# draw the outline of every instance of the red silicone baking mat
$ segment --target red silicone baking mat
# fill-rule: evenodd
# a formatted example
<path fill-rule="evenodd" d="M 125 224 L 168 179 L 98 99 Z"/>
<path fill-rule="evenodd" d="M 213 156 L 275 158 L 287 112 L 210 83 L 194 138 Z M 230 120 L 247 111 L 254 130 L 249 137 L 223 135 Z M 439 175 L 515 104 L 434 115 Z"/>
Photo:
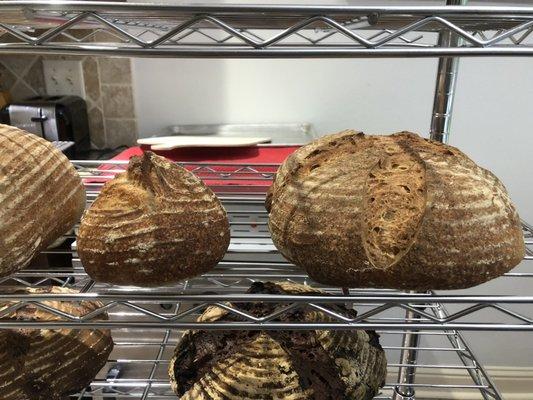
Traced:
<path fill-rule="evenodd" d="M 272 174 L 276 172 L 279 165 L 289 155 L 301 146 L 295 145 L 289 146 L 260 146 L 238 147 L 204 147 L 182 148 L 166 151 L 155 151 L 155 153 L 177 162 L 183 163 L 184 167 L 198 175 L 209 186 L 216 192 L 246 192 L 265 193 L 271 183 Z M 149 150 L 148 146 L 127 148 L 111 160 L 129 160 L 132 156 L 141 155 L 145 150 Z M 99 170 L 116 170 L 116 165 L 103 163 Z"/>

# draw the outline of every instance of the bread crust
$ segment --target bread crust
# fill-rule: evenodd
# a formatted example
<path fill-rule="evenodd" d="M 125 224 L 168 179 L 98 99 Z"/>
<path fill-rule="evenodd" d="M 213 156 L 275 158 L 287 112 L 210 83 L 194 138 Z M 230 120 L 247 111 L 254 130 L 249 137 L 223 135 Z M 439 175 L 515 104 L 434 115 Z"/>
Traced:
<path fill-rule="evenodd" d="M 0 388 L 0 398 L 4 400 L 63 400 L 70 394 L 76 393 L 89 385 L 99 371 L 105 364 L 113 348 L 113 342 L 109 330 L 48 329 L 9 329 L 0 331 L 0 374 L 2 381 Z M 2 319 L 41 321 L 58 321 L 60 317 L 29 304 L 2 317 Z M 80 303 L 53 301 L 45 301 L 43 304 L 78 317 L 85 315 L 104 305 L 95 301 L 85 301 Z M 20 289 L 16 291 L 31 294 L 51 293 L 60 294 L 77 292 L 65 288 L 51 287 L 34 289 L 30 288 Z M 0 304 L 0 310 L 7 308 L 9 303 Z M 107 319 L 105 312 L 98 319 Z"/>
<path fill-rule="evenodd" d="M 463 153 L 454 147 L 424 139 L 413 133 L 402 132 L 388 136 L 366 136 L 359 132 L 345 131 L 340 133 L 323 137 L 293 153 L 281 166 L 270 190 L 266 205 L 270 213 L 269 228 L 275 245 L 286 258 L 305 269 L 314 280 L 326 284 L 349 287 L 372 287 L 422 290 L 467 288 L 490 280 L 510 270 L 522 260 L 525 250 L 520 219 L 502 183 L 490 172 L 478 166 Z M 374 235 L 373 243 L 368 242 L 370 228 L 383 229 L 378 223 L 382 215 L 373 215 L 368 205 L 369 197 L 381 196 L 382 204 L 390 203 L 387 210 L 393 215 L 387 223 L 390 233 L 411 234 L 409 240 L 398 240 L 398 256 L 392 262 L 376 261 L 369 246 L 384 249 L 384 236 Z M 419 166 L 421 180 L 418 186 L 402 173 L 379 166 L 398 160 L 399 166 L 406 165 L 406 155 Z M 394 191 L 399 185 L 408 185 L 410 190 L 420 190 L 420 197 L 412 199 L 414 208 L 407 210 L 402 204 L 410 198 L 395 198 Z M 372 183 L 372 169 L 380 168 L 387 181 Z M 413 221 L 404 229 L 407 214 Z M 424 202 L 420 208 L 417 204 L 421 198 Z"/>
<path fill-rule="evenodd" d="M 226 398 L 237 399 L 330 400 L 368 400 L 373 398 L 384 384 L 387 362 L 377 334 L 373 331 L 358 330 L 346 331 L 188 331 L 178 344 L 169 366 L 169 374 L 172 388 L 181 400 L 205 400 Z M 285 282 L 255 282 L 248 292 L 267 294 L 318 295 L 325 293 L 307 286 Z M 331 317 L 319 311 L 307 309 L 289 311 L 278 318 L 283 322 L 301 320 L 309 323 L 331 321 Z M 271 303 L 240 303 L 238 308 L 259 318 L 280 310 L 278 305 Z M 222 319 L 234 321 L 239 318 L 218 307 L 212 306 L 203 313 L 199 320 L 209 322 Z M 353 318 L 357 313 L 341 306 L 331 305 L 334 311 Z"/>
<path fill-rule="evenodd" d="M 214 193 L 189 171 L 151 152 L 147 152 L 141 157 L 132 157 L 126 173 L 120 174 L 105 184 L 98 197 L 82 218 L 78 238 L 78 253 L 87 273 L 96 281 L 121 285 L 154 286 L 170 284 L 204 273 L 215 267 L 224 255 L 229 244 L 229 224 L 225 210 Z"/>
<path fill-rule="evenodd" d="M 50 245 L 59 237 L 71 229 L 79 219 L 85 207 L 85 191 L 81 180 L 77 172 L 66 156 L 49 142 L 37 136 L 14 127 L 0 124 L 0 277 L 6 276 L 27 266 L 35 255 Z"/>

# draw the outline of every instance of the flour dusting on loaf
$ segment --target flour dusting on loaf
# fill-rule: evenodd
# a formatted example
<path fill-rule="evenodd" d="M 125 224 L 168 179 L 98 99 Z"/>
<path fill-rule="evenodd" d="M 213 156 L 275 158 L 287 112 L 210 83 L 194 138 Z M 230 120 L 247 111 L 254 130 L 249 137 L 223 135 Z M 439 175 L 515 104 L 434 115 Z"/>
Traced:
<path fill-rule="evenodd" d="M 224 255 L 229 244 L 229 224 L 225 210 L 216 196 L 202 181 L 189 171 L 151 152 L 147 152 L 141 157 L 133 157 L 130 161 L 127 172 L 118 175 L 112 180 L 106 183 L 98 197 L 82 218 L 78 238 L 78 253 L 86 271 L 96 281 L 125 285 L 150 286 L 171 284 L 201 274 L 215 267 Z"/>
<path fill-rule="evenodd" d="M 1 329 L 0 334 L 0 399 L 5 400 L 62 400 L 88 386 L 100 369 L 104 366 L 113 347 L 113 342 L 109 330 L 81 329 Z M 22 320 L 43 322 L 60 320 L 60 317 L 29 304 L 3 316 L 1 320 Z M 84 301 L 79 303 L 50 300 L 42 302 L 47 306 L 78 317 L 88 314 L 103 306 L 100 302 L 92 301 Z M 65 288 L 52 287 L 48 288 L 30 288 L 18 289 L 16 293 L 37 295 L 46 293 L 61 294 L 71 294 L 77 292 Z M 9 302 L 0 303 L 0 312 L 10 306 Z M 104 313 L 96 319 L 107 319 Z"/>
<path fill-rule="evenodd" d="M 58 238 L 72 228 L 79 219 L 85 207 L 85 191 L 78 173 L 64 154 L 48 141 L 14 127 L 0 124 L 0 277 L 6 276 L 27 266 L 36 254 L 50 245 Z"/>
<path fill-rule="evenodd" d="M 275 244 L 285 257 L 306 269 L 312 278 L 321 283 L 353 287 L 379 287 L 409 289 L 459 289 L 483 283 L 508 271 L 521 261 L 525 252 L 522 229 L 518 215 L 502 183 L 490 172 L 478 166 L 462 152 L 451 146 L 427 140 L 406 131 L 388 136 L 369 136 L 353 131 L 344 132 L 323 137 L 299 149 L 282 164 L 267 197 L 266 205 L 270 213 L 269 227 Z"/>

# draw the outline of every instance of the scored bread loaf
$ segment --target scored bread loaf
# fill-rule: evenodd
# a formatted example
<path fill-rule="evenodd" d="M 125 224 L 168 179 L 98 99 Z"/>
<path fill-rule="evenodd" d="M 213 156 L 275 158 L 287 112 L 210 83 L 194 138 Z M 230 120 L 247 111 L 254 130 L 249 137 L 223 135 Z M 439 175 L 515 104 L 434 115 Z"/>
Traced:
<path fill-rule="evenodd" d="M 77 172 L 65 155 L 46 140 L 17 128 L 0 124 L 0 277 L 6 276 L 27 266 L 36 254 L 47 247 L 74 226 L 79 219 L 85 206 L 85 190 Z"/>
<path fill-rule="evenodd" d="M 465 288 L 485 282 L 508 271 L 520 262 L 525 252 L 520 220 L 503 184 L 490 172 L 480 167 L 459 150 L 451 146 L 423 139 L 417 135 L 406 132 L 385 136 L 369 136 L 353 131 L 343 132 L 323 137 L 299 149 L 284 161 L 267 196 L 266 206 L 269 211 L 269 228 L 275 245 L 288 260 L 304 268 L 316 282 L 346 287 L 377 287 L 428 290 Z"/>
<path fill-rule="evenodd" d="M 387 363 L 384 352 L 379 343 L 379 336 L 374 331 L 354 330 L 348 331 L 289 331 L 188 331 L 178 344 L 169 365 L 169 374 L 172 388 L 181 400 L 250 399 L 308 400 L 363 400 L 372 399 L 384 384 Z M 262 294 L 318 295 L 325 293 L 303 285 L 286 282 L 255 282 L 247 292 Z M 280 322 L 332 322 L 331 317 L 322 312 L 306 308 L 288 311 L 279 315 Z M 283 306 L 273 303 L 256 303 L 239 303 L 239 309 L 260 318 L 281 310 Z M 235 321 L 237 317 L 218 307 L 208 307 L 199 320 L 205 322 L 213 322 L 221 319 Z M 347 317 L 355 318 L 357 313 L 342 306 L 328 304 L 328 308 Z"/>
<path fill-rule="evenodd" d="M 35 329 L 0 329 L 0 399 L 5 400 L 64 400 L 68 395 L 79 391 L 88 386 L 100 369 L 104 366 L 113 347 L 113 342 L 109 330 Z M 1 320 L 19 320 L 44 322 L 60 320 L 61 318 L 32 304 L 28 304 L 3 316 Z M 49 300 L 42 303 L 46 305 L 78 317 L 85 315 L 103 306 L 100 302 L 92 301 L 85 301 L 78 303 Z M 27 294 L 40 294 L 47 293 L 62 294 L 77 293 L 65 288 L 51 287 L 35 289 L 31 288 L 19 289 L 14 293 Z M 0 304 L 0 312 L 6 309 L 12 304 L 5 302 Z M 106 315 L 102 314 L 99 319 L 107 319 Z"/>
<path fill-rule="evenodd" d="M 151 152 L 147 152 L 141 157 L 132 157 L 126 172 L 118 175 L 112 180 L 106 183 L 98 197 L 82 218 L 77 243 L 79 256 L 86 271 L 96 281 L 123 285 L 152 286 L 170 284 L 205 272 L 215 267 L 224 255 L 229 244 L 229 224 L 226 213 L 217 197 L 202 181 L 189 171 Z"/>

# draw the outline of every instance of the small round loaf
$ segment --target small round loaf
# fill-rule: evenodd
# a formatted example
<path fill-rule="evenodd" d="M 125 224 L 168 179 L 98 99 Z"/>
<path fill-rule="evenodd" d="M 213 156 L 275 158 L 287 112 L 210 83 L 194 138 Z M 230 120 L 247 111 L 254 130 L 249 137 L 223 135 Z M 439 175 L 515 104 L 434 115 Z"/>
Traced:
<path fill-rule="evenodd" d="M 270 213 L 269 226 L 275 245 L 288 260 L 304 268 L 316 282 L 345 287 L 373 287 L 426 290 L 431 289 L 460 289 L 483 283 L 508 271 L 522 260 L 525 250 L 520 220 L 504 186 L 492 173 L 480 167 L 455 147 L 423 139 L 415 134 L 404 132 L 387 136 L 368 136 L 351 130 L 323 137 L 301 148 L 287 158 L 280 168 L 267 196 L 266 206 Z"/>
<path fill-rule="evenodd" d="M 377 334 L 373 331 L 356 330 L 348 331 L 188 331 L 178 344 L 169 365 L 169 374 L 172 388 L 181 400 L 250 399 L 306 400 L 368 400 L 373 398 L 384 384 L 387 362 Z M 255 282 L 249 292 L 263 294 L 317 295 L 323 292 L 301 285 L 290 283 Z M 307 322 L 330 322 L 331 318 L 324 313 L 306 308 L 287 312 L 278 317 L 283 322 L 299 320 Z M 258 317 L 265 316 L 279 310 L 280 305 L 272 303 L 239 303 L 239 308 Z M 207 323 L 221 319 L 234 320 L 238 318 L 215 306 L 208 309 L 199 319 Z M 329 304 L 328 308 L 346 316 L 355 317 L 356 313 L 343 307 Z"/>
<path fill-rule="evenodd" d="M 85 191 L 79 175 L 66 156 L 48 141 L 19 129 L 9 126 L 0 124 L 0 277 L 6 276 L 27 266 L 36 254 L 50 245 L 62 235 L 72 228 L 79 219 L 85 207 Z"/>
<path fill-rule="evenodd" d="M 154 286 L 170 284 L 201 274 L 215 267 L 225 254 L 230 241 L 229 224 L 225 210 L 214 193 L 189 171 L 151 152 L 147 152 L 141 157 L 132 157 L 126 172 L 118 175 L 112 180 L 106 183 L 98 197 L 82 218 L 77 243 L 79 256 L 87 273 L 96 281 L 121 285 Z"/>
<path fill-rule="evenodd" d="M 0 334 L 0 399 L 5 400 L 63 400 L 69 395 L 77 392 L 88 386 L 106 362 L 113 348 L 110 330 L 38 329 L 1 329 Z M 2 317 L 3 320 L 54 321 L 62 318 L 29 304 Z M 52 301 L 45 301 L 44 304 L 75 316 L 83 316 L 101 307 L 101 303 L 94 301 L 86 301 L 79 303 Z M 64 288 L 52 287 L 53 288 L 22 289 L 23 293 L 32 294 L 53 293 L 60 294 L 77 292 Z M 10 304 L 0 304 L 0 311 L 6 309 Z M 106 315 L 102 313 L 100 319 L 107 319 Z"/>

